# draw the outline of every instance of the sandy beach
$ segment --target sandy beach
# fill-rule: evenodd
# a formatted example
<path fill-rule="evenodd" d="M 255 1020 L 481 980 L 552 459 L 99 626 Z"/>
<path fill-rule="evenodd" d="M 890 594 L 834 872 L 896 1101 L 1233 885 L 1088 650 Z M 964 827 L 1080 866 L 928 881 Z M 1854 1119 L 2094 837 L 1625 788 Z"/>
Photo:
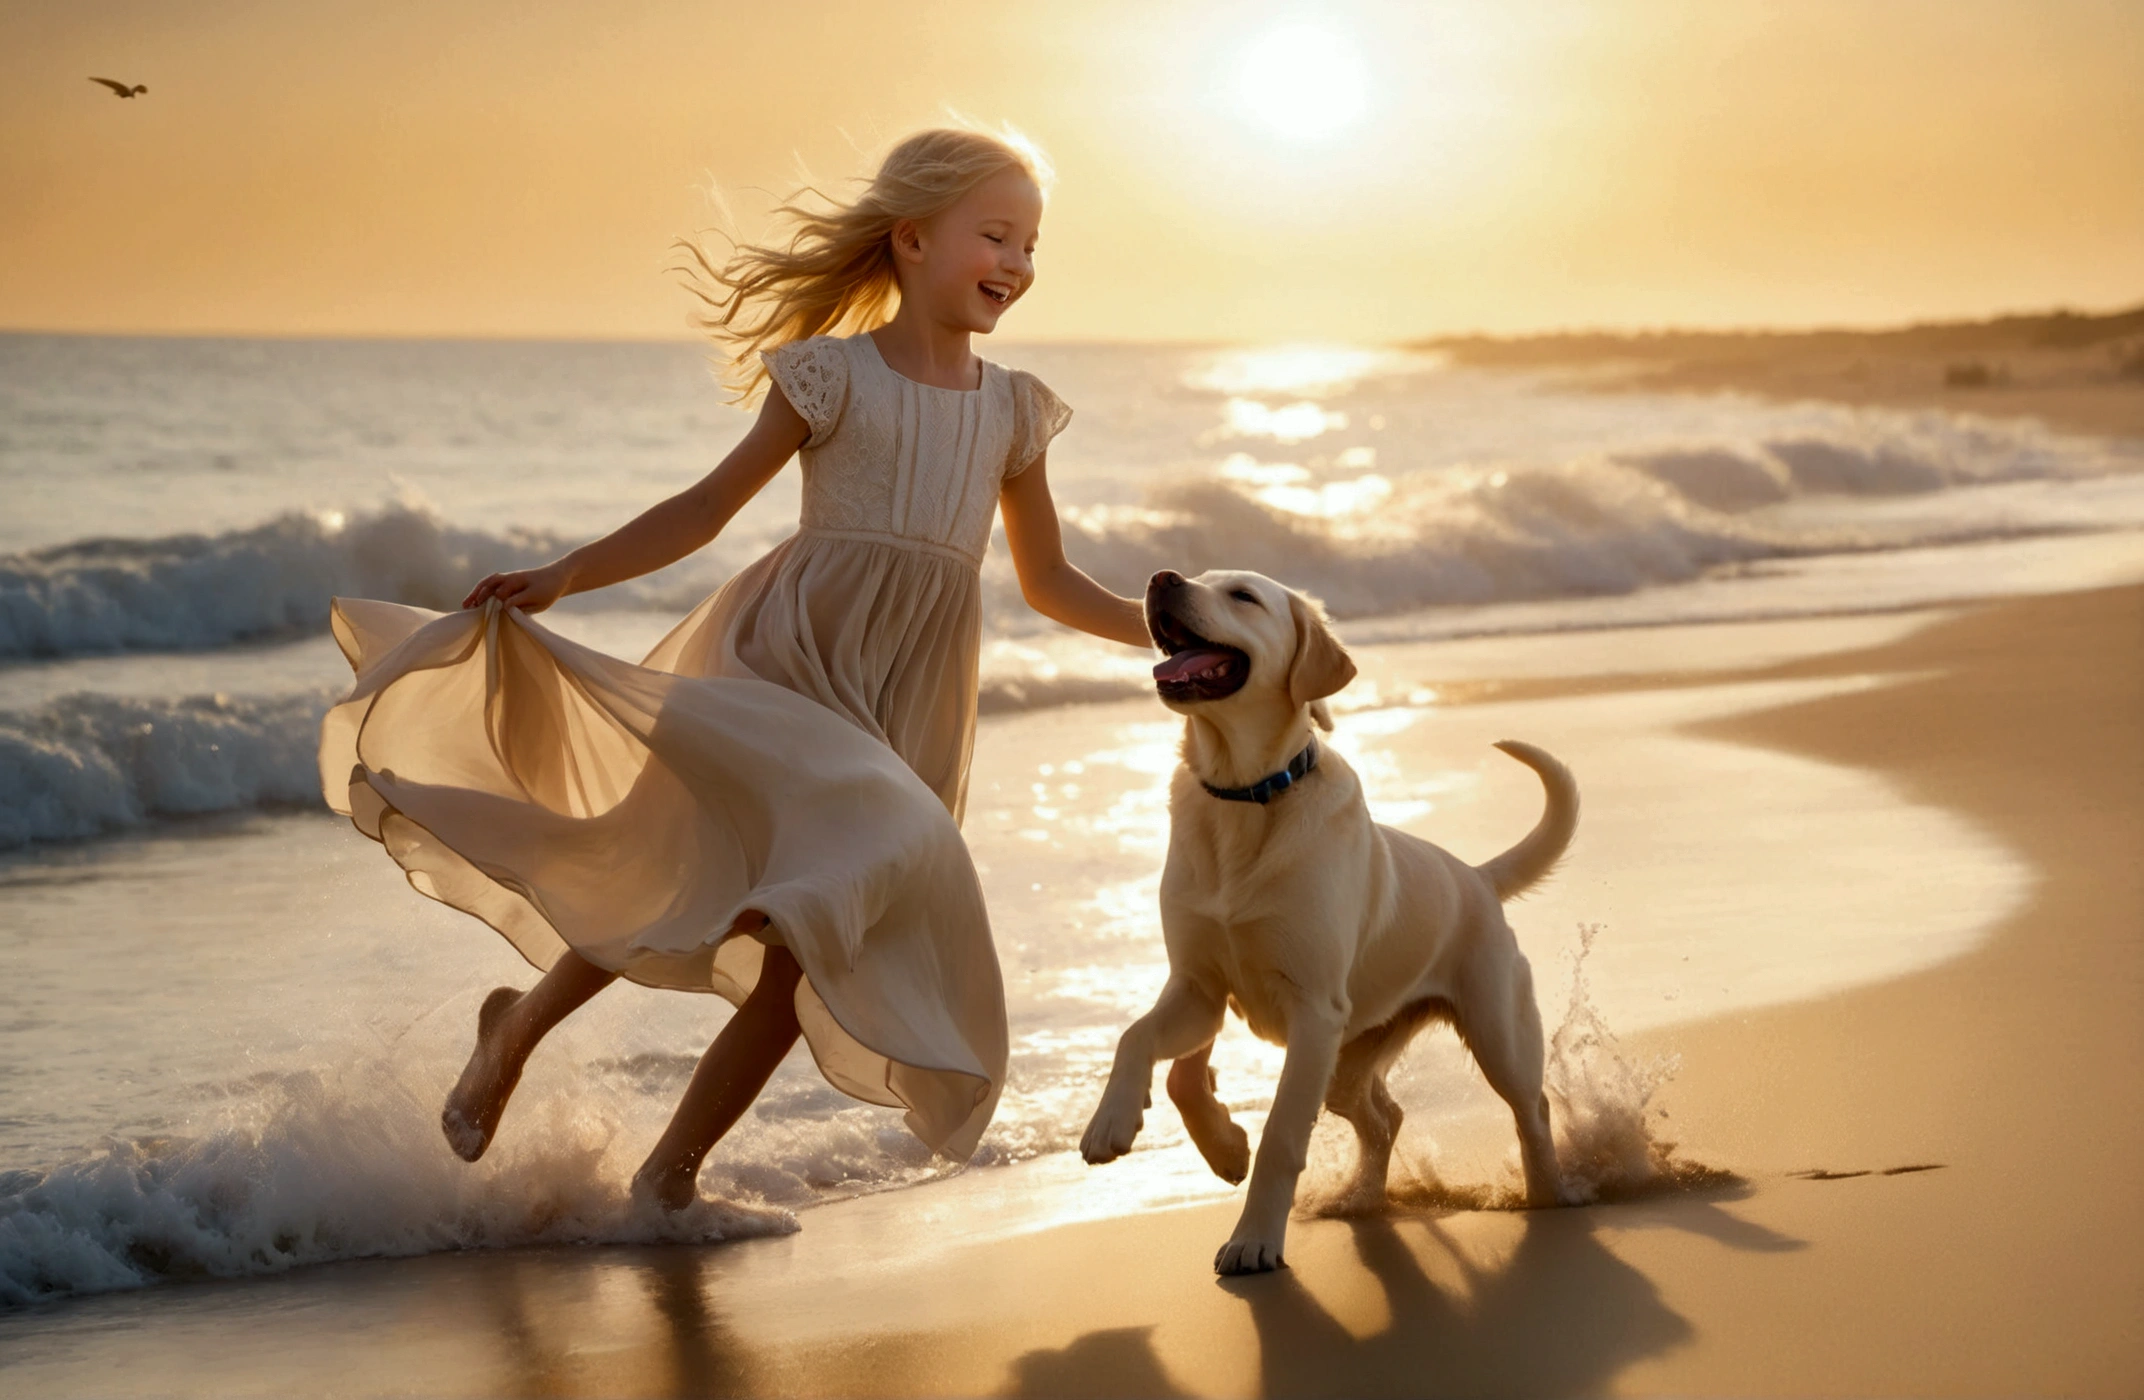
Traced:
<path fill-rule="evenodd" d="M 1711 1178 L 1584 1209 L 1534 1213 L 1417 1204 L 1369 1220 L 1297 1219 L 1285 1273 L 1221 1283 L 1208 1270 L 1236 1203 L 1172 1146 L 1097 1173 L 1062 1155 L 802 1212 L 798 1234 L 723 1245 L 477 1251 L 109 1295 L 0 1317 L 0 1373 L 10 1394 L 1301 1394 L 2134 1394 L 2144 1379 L 2144 1204 L 2127 1176 L 2141 1153 L 2144 786 L 2144 589 L 2129 587 L 1914 614 L 1519 639 L 1457 668 L 1489 671 L 1443 698 L 1433 744 L 1458 742 L 1474 715 L 1570 733 L 1592 833 L 1559 885 L 1579 909 L 1604 887 L 1637 904 L 1689 898 L 1708 912 L 1817 920 L 1862 900 L 1937 904 L 1966 872 L 1905 836 L 1860 866 L 1784 872 L 1719 863 L 1694 883 L 1674 851 L 1613 842 L 1648 815 L 1616 806 L 1635 780 L 1613 764 L 1613 722 L 1592 740 L 1579 719 L 1704 693 L 1742 700 L 1682 726 L 1695 743 L 1874 777 L 1909 808 L 1943 814 L 2022 872 L 2008 912 L 1923 969 L 1858 987 L 1627 1035 L 1625 1061 L 1677 1056 L 1654 1133 Z M 1402 1157 L 1460 1183 L 1494 1178 L 1509 1130 L 1479 1115 L 1403 1132 Z M 1813 816 L 1784 810 L 1786 788 L 1693 772 L 1724 848 L 1763 852 L 1768 827 Z M 1399 685 L 1436 650 L 1371 647 L 1365 673 Z M 1484 812 L 1482 841 L 1512 817 Z"/>

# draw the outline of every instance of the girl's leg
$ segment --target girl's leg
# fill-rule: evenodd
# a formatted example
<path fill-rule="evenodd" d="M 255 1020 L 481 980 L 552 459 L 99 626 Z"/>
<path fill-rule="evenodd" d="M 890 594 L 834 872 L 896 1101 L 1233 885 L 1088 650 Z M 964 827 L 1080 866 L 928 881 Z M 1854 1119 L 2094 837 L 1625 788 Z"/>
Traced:
<path fill-rule="evenodd" d="M 757 1096 L 800 1034 L 794 1000 L 802 969 L 785 947 L 769 946 L 766 951 L 759 982 L 703 1056 L 669 1126 L 633 1180 L 634 1195 L 655 1199 L 665 1210 L 682 1210 L 697 1198 L 696 1177 L 706 1155 Z"/>
<path fill-rule="evenodd" d="M 475 1162 L 486 1150 L 529 1055 L 547 1032 L 618 977 L 568 950 L 529 992 L 501 986 L 487 997 L 480 1010 L 476 1046 L 442 1113 L 442 1127 L 452 1149 L 465 1160 Z"/>

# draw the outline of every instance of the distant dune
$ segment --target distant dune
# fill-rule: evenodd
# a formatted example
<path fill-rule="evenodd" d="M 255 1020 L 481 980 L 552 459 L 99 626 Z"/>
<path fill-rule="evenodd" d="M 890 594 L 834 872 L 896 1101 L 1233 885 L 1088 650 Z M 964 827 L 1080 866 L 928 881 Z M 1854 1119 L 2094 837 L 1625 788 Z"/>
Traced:
<path fill-rule="evenodd" d="M 1569 332 L 1517 337 L 1449 336 L 1415 342 L 1415 348 L 1442 350 L 1462 364 L 1515 368 L 1568 369 L 1605 391 L 1743 391 L 1774 399 L 1814 398 L 1860 404 L 1940 408 L 1995 415 L 2039 418 L 2058 430 L 2144 438 L 2144 305 L 2099 315 L 2062 311 L 1880 329 L 1606 332 Z"/>

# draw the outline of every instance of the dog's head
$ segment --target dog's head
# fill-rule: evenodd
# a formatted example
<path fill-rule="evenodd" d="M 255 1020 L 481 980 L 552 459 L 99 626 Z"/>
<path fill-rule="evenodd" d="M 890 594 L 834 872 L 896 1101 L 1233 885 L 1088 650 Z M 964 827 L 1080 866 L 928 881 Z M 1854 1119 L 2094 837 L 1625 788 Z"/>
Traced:
<path fill-rule="evenodd" d="M 1334 634 L 1316 602 L 1257 573 L 1213 570 L 1192 580 L 1166 569 L 1151 578 L 1144 601 L 1147 626 L 1157 646 L 1169 656 L 1153 669 L 1158 693 L 1168 707 L 1181 713 L 1283 698 L 1290 711 L 1310 707 L 1313 719 L 1327 730 L 1333 726 L 1324 699 L 1342 689 L 1357 674 L 1355 665 Z"/>

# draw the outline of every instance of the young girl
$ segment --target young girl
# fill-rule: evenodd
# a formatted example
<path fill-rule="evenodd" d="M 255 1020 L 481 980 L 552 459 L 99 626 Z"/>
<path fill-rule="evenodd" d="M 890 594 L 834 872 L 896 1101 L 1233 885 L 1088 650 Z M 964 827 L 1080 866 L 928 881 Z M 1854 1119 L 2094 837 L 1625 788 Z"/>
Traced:
<path fill-rule="evenodd" d="M 489 921 L 545 974 L 532 990 L 497 989 L 482 1003 L 474 1051 L 441 1116 L 452 1149 L 472 1162 L 485 1152 L 528 1056 L 550 1028 L 622 975 L 647 985 L 722 993 L 739 1008 L 703 1057 L 674 1118 L 634 1179 L 634 1193 L 675 1211 L 695 1200 L 699 1166 L 802 1034 L 830 1083 L 863 1101 L 901 1107 L 922 1142 L 960 1161 L 972 1154 L 1001 1091 L 1008 1048 L 1002 990 L 977 880 L 958 831 L 974 735 L 980 634 L 979 565 L 999 506 L 1025 600 L 1049 618 L 1131 646 L 1150 646 L 1139 603 L 1106 591 L 1065 560 L 1045 470 L 1047 445 L 1071 413 L 1037 378 L 978 358 L 970 349 L 1032 285 L 1046 174 L 1030 149 L 969 130 L 930 130 L 899 143 L 855 203 L 817 212 L 786 206 L 797 227 L 786 247 L 743 247 L 719 270 L 699 256 L 707 326 L 736 344 L 742 391 L 768 386 L 756 425 L 704 480 L 547 566 L 487 576 L 449 617 L 392 604 L 337 599 L 333 623 L 358 685 L 323 725 L 322 771 L 330 802 L 383 844 L 420 891 Z M 568 642 L 528 619 L 560 598 L 654 571 L 700 549 L 796 454 L 804 472 L 801 528 L 699 606 L 637 667 Z"/>

